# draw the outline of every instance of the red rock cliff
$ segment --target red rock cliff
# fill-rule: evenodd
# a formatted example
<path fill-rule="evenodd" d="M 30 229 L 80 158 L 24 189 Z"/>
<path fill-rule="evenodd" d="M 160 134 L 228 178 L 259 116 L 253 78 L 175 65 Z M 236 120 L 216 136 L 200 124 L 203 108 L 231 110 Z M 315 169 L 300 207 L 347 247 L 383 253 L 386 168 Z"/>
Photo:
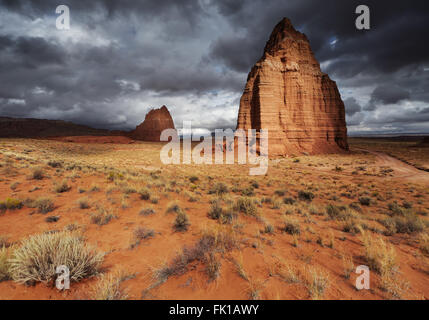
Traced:
<path fill-rule="evenodd" d="M 237 129 L 269 129 L 269 156 L 297 154 L 305 152 L 312 154 L 321 153 L 332 153 L 348 149 L 344 104 L 341 98 L 335 82 L 331 80 L 327 74 L 322 73 L 318 62 L 315 58 L 305 35 L 295 30 L 289 19 L 284 18 L 274 29 L 265 47 L 263 56 L 253 67 L 249 73 L 245 89 L 240 101 Z"/>
<path fill-rule="evenodd" d="M 135 130 L 130 132 L 130 137 L 137 140 L 149 141 L 153 141 L 155 142 L 160 141 L 160 136 L 162 131 L 170 128 L 175 129 L 174 123 L 172 118 L 166 106 L 163 106 L 159 109 L 152 109 L 146 114 L 144 122 L 137 126 Z"/>

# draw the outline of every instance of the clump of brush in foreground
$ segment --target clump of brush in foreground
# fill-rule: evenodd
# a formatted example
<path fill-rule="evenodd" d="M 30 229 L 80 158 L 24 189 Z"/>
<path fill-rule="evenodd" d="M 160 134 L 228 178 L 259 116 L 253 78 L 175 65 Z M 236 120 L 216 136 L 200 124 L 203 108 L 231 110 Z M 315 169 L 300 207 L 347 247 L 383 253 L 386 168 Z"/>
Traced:
<path fill-rule="evenodd" d="M 97 274 L 103 260 L 104 255 L 95 251 L 95 249 L 85 244 L 83 239 L 68 232 L 59 232 L 55 233 L 43 234 L 32 236 L 23 241 L 21 245 L 14 250 L 9 261 L 9 272 L 13 280 L 19 283 L 23 283 L 30 284 L 36 282 L 48 283 L 52 281 L 56 278 L 56 267 L 62 265 L 67 266 L 70 272 L 70 281 L 77 281 Z"/>
<path fill-rule="evenodd" d="M 99 280 L 94 286 L 91 293 L 91 300 L 126 300 L 128 297 L 127 293 L 121 288 L 121 283 L 127 279 L 124 275 L 118 273 L 118 274 L 101 275 Z"/>

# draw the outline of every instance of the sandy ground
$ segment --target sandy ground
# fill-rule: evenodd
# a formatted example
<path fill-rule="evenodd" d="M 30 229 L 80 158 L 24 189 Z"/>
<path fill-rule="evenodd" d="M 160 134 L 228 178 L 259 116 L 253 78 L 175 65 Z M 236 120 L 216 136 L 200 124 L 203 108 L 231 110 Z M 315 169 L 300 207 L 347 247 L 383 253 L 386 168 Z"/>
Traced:
<path fill-rule="evenodd" d="M 84 137 L 77 143 L 24 139 L 8 139 L 0 141 L 0 201 L 9 197 L 22 200 L 49 197 L 56 206 L 49 214 L 39 214 L 36 209 L 25 206 L 17 210 L 7 210 L 0 215 L 0 234 L 16 247 L 28 236 L 65 228 L 73 224 L 91 245 L 105 254 L 102 273 L 108 275 L 120 270 L 129 275 L 120 288 L 132 299 L 312 299 L 311 283 L 313 273 L 322 274 L 327 283 L 321 299 L 427 299 L 429 295 L 429 261 L 422 248 L 422 237 L 428 231 L 383 235 L 386 229 L 380 222 L 388 218 L 389 202 L 411 203 L 414 214 L 428 225 L 429 195 L 428 174 L 382 153 L 353 149 L 350 154 L 311 156 L 271 160 L 267 176 L 248 176 L 249 165 L 190 165 L 164 166 L 158 158 L 162 144 L 134 142 L 106 143 L 98 137 Z M 352 272 L 349 279 L 344 276 L 344 256 L 350 256 L 354 267 L 366 263 L 362 235 L 344 231 L 344 221 L 331 219 L 324 213 L 328 204 L 347 207 L 358 205 L 360 211 L 353 211 L 353 221 L 365 225 L 371 237 L 383 239 L 394 248 L 398 273 L 392 290 L 388 291 L 381 284 L 381 274 L 371 272 L 371 290 L 358 291 L 355 287 L 356 274 Z M 220 265 L 216 279 L 210 280 L 207 273 L 207 263 L 199 260 L 189 263 L 183 273 L 171 276 L 165 281 L 158 284 L 155 271 L 170 263 L 186 247 L 193 247 L 206 231 L 227 233 L 237 241 L 233 248 L 213 252 Z M 98 276 L 72 284 L 71 290 L 63 292 L 41 283 L 29 287 L 10 280 L 0 282 L 0 299 L 92 299 L 95 287 L 102 279 Z M 249 197 L 256 203 L 258 216 L 254 217 L 239 213 L 233 223 L 224 225 L 208 217 L 212 199 L 218 198 L 209 191 L 220 181 L 228 186 L 228 192 L 219 199 L 224 207 L 242 197 L 252 184 L 256 186 Z M 172 226 L 176 215 L 165 211 L 175 201 L 188 215 L 191 227 L 185 232 L 176 232 Z M 116 218 L 101 226 L 91 222 L 91 217 L 100 207 L 115 214 Z M 139 227 L 151 228 L 156 234 L 133 248 L 134 231 Z M 301 234 L 293 236 L 284 231 L 284 219 L 294 219 L 300 226 Z M 53 184 L 64 179 L 72 189 L 63 193 L 53 192 Z M 314 195 L 313 202 L 299 200 L 299 191 L 311 191 Z M 43 168 L 44 179 L 32 180 L 31 175 L 35 167 Z M 142 187 L 150 189 L 151 200 L 142 200 L 137 192 Z M 80 210 L 78 202 L 82 198 L 88 199 L 89 208 Z M 362 196 L 371 198 L 371 206 L 358 204 Z M 143 208 L 153 208 L 155 213 L 147 216 L 139 214 Z M 60 216 L 59 222 L 48 223 L 45 218 L 51 215 Z M 50 167 L 49 161 L 62 162 L 62 167 Z M 272 234 L 263 232 L 267 225 L 273 226 Z M 285 204 L 283 198 L 294 199 L 295 204 Z M 198 177 L 198 181 L 190 182 L 192 176 Z M 290 275 L 295 273 L 296 279 L 291 282 Z"/>

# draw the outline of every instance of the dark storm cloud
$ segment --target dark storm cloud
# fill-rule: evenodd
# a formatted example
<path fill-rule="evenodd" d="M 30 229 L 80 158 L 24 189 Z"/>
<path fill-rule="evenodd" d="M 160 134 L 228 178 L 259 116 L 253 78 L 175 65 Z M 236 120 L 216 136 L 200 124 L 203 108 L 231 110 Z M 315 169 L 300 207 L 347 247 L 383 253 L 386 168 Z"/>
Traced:
<path fill-rule="evenodd" d="M 422 130 L 429 101 L 429 47 L 426 41 L 429 28 L 429 13 L 427 1 L 394 2 L 382 0 L 373 1 L 309 0 L 248 0 L 184 0 L 144 1 L 122 0 L 69 0 L 60 2 L 69 6 L 71 11 L 71 32 L 62 32 L 55 29 L 55 11 L 58 1 L 0 0 L 0 115 L 60 118 L 100 127 L 117 128 L 130 128 L 142 120 L 149 107 L 158 107 L 162 104 L 170 104 L 174 119 L 193 119 L 200 127 L 213 128 L 234 127 L 239 97 L 251 67 L 262 55 L 264 46 L 275 24 L 283 17 L 289 17 L 296 28 L 308 36 L 312 48 L 323 69 L 336 81 L 344 95 L 348 125 L 357 130 L 368 128 L 376 122 L 395 126 L 399 130 L 407 128 Z M 358 31 L 355 27 L 355 7 L 360 4 L 367 4 L 371 11 L 371 31 Z M 397 105 L 396 111 L 383 119 L 379 111 L 384 105 Z"/>
<path fill-rule="evenodd" d="M 362 110 L 361 106 L 357 103 L 356 99 L 351 97 L 352 98 L 347 98 L 344 102 L 346 111 L 346 115 L 351 116 L 361 111 Z"/>

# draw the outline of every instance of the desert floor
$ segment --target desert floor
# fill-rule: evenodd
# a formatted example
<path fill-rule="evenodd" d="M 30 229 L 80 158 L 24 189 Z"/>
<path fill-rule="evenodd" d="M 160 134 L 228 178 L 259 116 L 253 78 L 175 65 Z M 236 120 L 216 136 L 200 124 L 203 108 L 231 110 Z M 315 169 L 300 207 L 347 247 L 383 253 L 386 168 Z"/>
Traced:
<path fill-rule="evenodd" d="M 7 261 L 30 235 L 61 232 L 77 236 L 104 256 L 97 275 L 72 283 L 70 289 L 62 292 L 56 289 L 52 281 L 23 283 L 6 272 L 0 284 L 0 299 L 96 299 L 117 298 L 140 299 L 427 299 L 429 295 L 429 173 L 420 169 L 429 166 L 429 148 L 416 148 L 414 143 L 350 139 L 351 153 L 338 155 L 301 156 L 270 160 L 267 176 L 249 176 L 249 165 L 163 165 L 158 158 L 162 144 L 134 142 L 124 138 L 99 140 L 93 137 L 71 138 L 56 140 L 0 139 L 0 245 L 8 259 L 0 259 L 0 269 L 7 270 Z M 371 290 L 357 290 L 355 267 L 369 265 Z"/>

